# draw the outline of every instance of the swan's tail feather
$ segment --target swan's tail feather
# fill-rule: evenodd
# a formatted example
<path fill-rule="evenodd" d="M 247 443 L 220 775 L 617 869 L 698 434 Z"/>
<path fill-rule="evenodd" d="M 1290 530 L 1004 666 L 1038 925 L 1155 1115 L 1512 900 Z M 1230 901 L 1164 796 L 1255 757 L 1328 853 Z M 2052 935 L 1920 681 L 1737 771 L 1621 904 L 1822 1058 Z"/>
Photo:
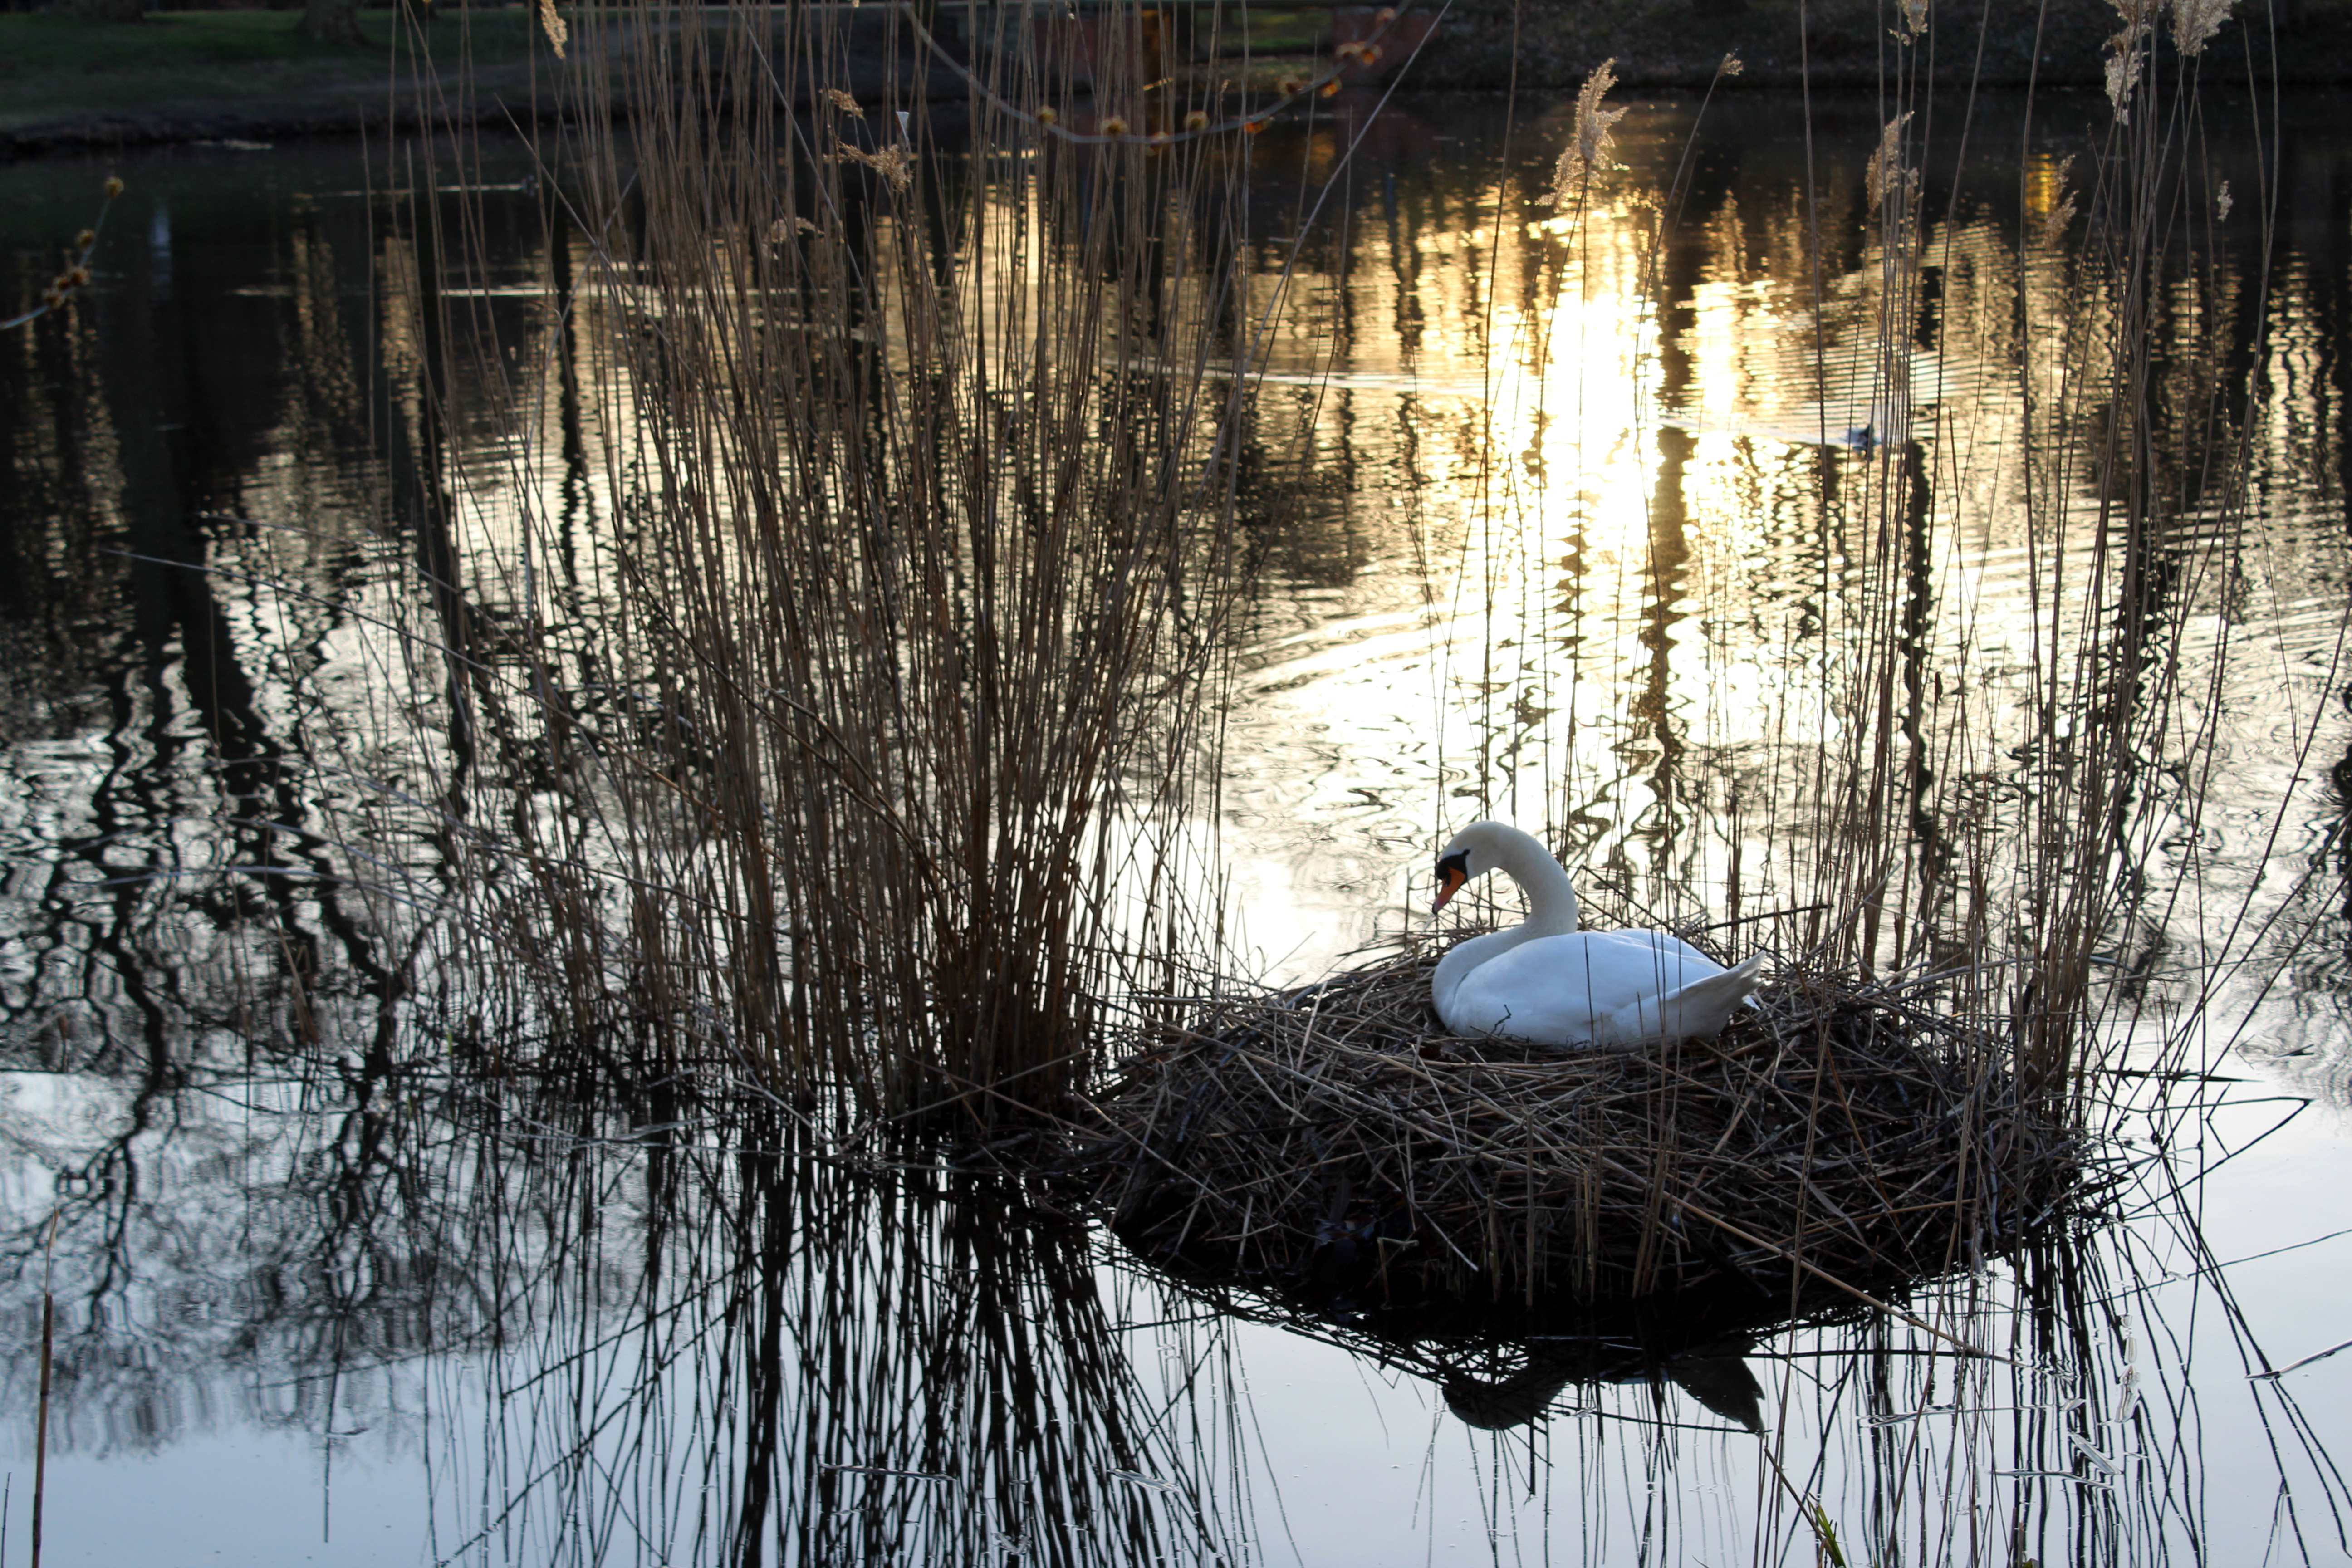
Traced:
<path fill-rule="evenodd" d="M 1748 998 L 1759 984 L 1766 955 L 1759 952 L 1735 967 L 1694 982 L 1660 999 L 1658 1038 L 1675 1039 L 1718 1034 L 1727 1022 L 1733 1010 Z"/>

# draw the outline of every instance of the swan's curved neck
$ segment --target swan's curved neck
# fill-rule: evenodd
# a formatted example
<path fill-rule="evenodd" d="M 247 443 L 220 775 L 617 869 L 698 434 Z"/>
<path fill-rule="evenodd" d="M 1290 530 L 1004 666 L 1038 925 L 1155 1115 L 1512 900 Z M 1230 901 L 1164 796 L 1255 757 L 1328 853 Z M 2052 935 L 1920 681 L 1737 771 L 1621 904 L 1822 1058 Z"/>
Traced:
<path fill-rule="evenodd" d="M 1521 930 L 1529 937 L 1576 932 L 1580 926 L 1580 906 L 1571 878 L 1537 838 L 1517 829 L 1501 828 L 1491 836 L 1486 850 L 1497 868 L 1512 878 L 1528 900 L 1529 914 Z"/>

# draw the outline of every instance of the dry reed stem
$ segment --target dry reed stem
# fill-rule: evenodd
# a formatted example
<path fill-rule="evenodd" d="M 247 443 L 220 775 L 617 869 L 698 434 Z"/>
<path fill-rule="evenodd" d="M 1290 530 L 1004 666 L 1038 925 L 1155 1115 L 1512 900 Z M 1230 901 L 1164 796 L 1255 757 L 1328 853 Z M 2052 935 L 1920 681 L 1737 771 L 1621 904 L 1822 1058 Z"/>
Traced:
<path fill-rule="evenodd" d="M 54 1317 L 54 1303 L 50 1287 L 50 1271 L 59 1213 L 53 1210 L 44 1247 L 41 1335 L 37 1422 L 36 1478 L 30 1527 L 30 1562 L 33 1568 L 39 1568 L 43 1554 L 47 1443 L 52 1380 Z"/>

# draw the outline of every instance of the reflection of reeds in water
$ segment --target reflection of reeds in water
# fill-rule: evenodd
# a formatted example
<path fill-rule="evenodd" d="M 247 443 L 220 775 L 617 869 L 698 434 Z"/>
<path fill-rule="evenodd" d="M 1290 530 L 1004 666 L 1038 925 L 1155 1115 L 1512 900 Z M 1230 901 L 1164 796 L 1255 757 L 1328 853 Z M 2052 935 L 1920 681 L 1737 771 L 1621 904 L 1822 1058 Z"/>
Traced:
<path fill-rule="evenodd" d="M 262 1426 L 317 1431 L 321 1452 L 412 1466 L 436 1561 L 483 1563 L 1239 1563 L 1283 1559 L 1279 1521 L 1304 1531 L 1319 1507 L 1382 1508 L 1359 1473 L 1325 1497 L 1286 1484 L 1331 1424 L 1366 1418 L 1299 1366 L 1317 1341 L 1413 1379 L 1372 1402 L 1395 1427 L 1389 1456 L 1412 1461 L 1433 1417 L 1429 1508 L 1488 1509 L 1506 1548 L 1578 1539 L 1609 1560 L 1721 1561 L 1706 1530 L 1811 1548 L 1816 1499 L 1851 1562 L 2019 1561 L 2178 1562 L 2210 1509 L 2189 1361 L 2263 1365 L 2214 1254 L 2123 1230 L 2050 1237 L 2004 1271 L 1975 1270 L 1902 1299 L 1925 1331 L 1834 1292 L 1601 1317 L 1346 1311 L 1202 1279 L 1146 1278 L 1060 1214 L 1050 1186 L 937 1169 L 869 1175 L 815 1159 L 787 1116 L 705 1117 L 667 1085 L 618 1093 L 487 1087 L 469 1070 L 374 1059 L 255 1108 L 240 1075 L 126 1096 L 123 1136 L 91 1151 L 84 1180 L 64 1204 L 58 1239 L 58 1450 L 72 1456 L 167 1442 L 236 1406 Z M 2291 1385 L 2254 1381 L 2302 1536 L 2322 1559 L 2344 1491 Z M 29 1412 L 37 1389 L 40 1226 L 16 1235 L 7 1394 Z M 17 1123 L 43 1139 L 109 1121 L 68 1106 Z M 1506 1484 L 1446 1490 L 1465 1443 Z M 89 1528 L 79 1490 L 51 1524 L 68 1541 Z M 1310 1409 L 1285 1408 L 1292 1378 L 1324 1391 Z M 1253 1320 L 1301 1337 L 1275 1345 Z"/>
<path fill-rule="evenodd" d="M 1248 1563 L 1254 1532 L 1218 1368 L 1182 1359 L 1185 1419 L 1166 1419 L 1171 1394 L 1135 1327 L 1183 1310 L 1102 1272 L 1099 1246 L 1017 1184 L 934 1170 L 875 1176 L 814 1159 L 786 1115 L 702 1119 L 667 1086 L 591 1095 L 486 1086 L 472 1070 L 372 1058 L 257 1100 L 242 1073 L 10 1108 L 12 1128 L 76 1170 L 49 1215 L 11 1215 L 5 1282 L 5 1393 L 29 1423 L 46 1383 L 43 1247 L 54 1215 L 57 1399 L 49 1456 L 142 1455 L 220 1428 L 317 1434 L 325 1505 L 344 1456 L 408 1478 L 416 1524 L 394 1551 L 470 1563 Z M 48 1510 L 50 1545 L 86 1546 L 94 1534 L 85 1470 Z"/>
<path fill-rule="evenodd" d="M 634 1278 L 626 1302 L 559 1287 L 536 1300 L 552 1315 L 487 1349 L 487 1405 L 459 1399 L 435 1436 L 457 1481 L 436 1500 L 445 1557 L 694 1563 L 1244 1563 L 1253 1560 L 1246 1501 L 1227 1452 L 1197 1424 L 1217 1421 L 1214 1373 L 1200 1376 L 1187 1421 L 1168 1420 L 1165 1393 L 1146 1384 L 1087 1235 L 1001 1179 L 923 1173 L 880 1180 L 807 1160 L 786 1124 L 747 1118 L 713 1147 L 584 1155 L 610 1179 L 635 1165 L 646 1180 L 638 1262 L 584 1228 L 557 1243 L 551 1274 Z M 528 1453 L 537 1464 L 502 1467 L 502 1456 Z"/>
<path fill-rule="evenodd" d="M 1234 196 L 1223 142 L 1140 123 L 1124 138 L 1051 134 L 1033 111 L 1066 88 L 1052 58 L 1008 49 L 954 129 L 970 155 L 950 156 L 896 22 L 890 78 L 854 96 L 844 12 L 752 8 L 606 51 L 584 23 L 570 54 L 616 81 L 631 108 L 625 128 L 593 89 L 554 212 L 592 258 L 564 306 L 604 407 L 631 411 L 607 447 L 612 606 L 573 664 L 541 625 L 499 627 L 512 683 L 481 678 L 482 628 L 446 607 L 429 640 L 451 648 L 446 809 L 457 820 L 467 922 L 538 1028 L 634 1036 L 643 1059 L 746 1059 L 799 1095 L 835 1090 L 891 1113 L 949 1100 L 983 1121 L 1007 1103 L 1051 1104 L 1087 1050 L 1097 1003 L 1183 921 L 1181 815 L 1208 720 L 1195 695 L 1214 649 L 1231 532 L 1209 458 L 1232 380 L 1207 378 L 1237 319 L 1221 237 Z M 490 573 L 520 605 L 541 541 L 528 531 L 509 557 L 450 521 L 425 566 L 437 584 Z M 469 242 L 461 223 L 425 235 L 425 271 L 462 269 Z M 633 726 L 579 712 L 583 690 L 628 692 Z M 512 811 L 519 771 L 535 805 Z"/>
<path fill-rule="evenodd" d="M 1246 1508 L 1213 1474 L 1218 1447 L 1161 1422 L 1102 1298 L 1095 1252 L 1082 1230 L 1045 1211 L 1024 1211 L 1022 1194 L 989 1178 L 949 1183 L 938 1193 L 893 1194 L 821 1179 L 813 1184 L 818 1243 L 824 1280 L 814 1297 L 787 1305 L 762 1297 L 774 1326 L 792 1332 L 801 1370 L 827 1369 L 803 1383 L 782 1363 L 760 1382 L 807 1413 L 774 1425 L 775 1529 L 800 1561 L 899 1560 L 1246 1561 L 1250 1548 L 1234 1515 Z M 758 1489 L 762 1429 L 755 1426 L 749 1488 Z M 741 1528 L 761 1524 L 748 1509 Z M 854 1257 L 870 1268 L 837 1267 Z"/>

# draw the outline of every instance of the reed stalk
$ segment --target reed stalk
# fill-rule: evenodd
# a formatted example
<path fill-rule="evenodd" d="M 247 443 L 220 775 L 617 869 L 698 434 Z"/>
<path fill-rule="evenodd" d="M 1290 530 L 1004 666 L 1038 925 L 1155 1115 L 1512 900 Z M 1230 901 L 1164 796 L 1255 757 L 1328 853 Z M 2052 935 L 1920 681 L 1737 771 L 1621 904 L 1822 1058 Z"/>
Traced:
<path fill-rule="evenodd" d="M 36 1476 L 30 1523 L 29 1560 L 34 1568 L 38 1568 L 43 1553 L 45 1515 L 46 1469 L 53 1363 L 54 1302 L 50 1289 L 50 1270 L 58 1215 L 53 1212 L 45 1239 L 36 1443 Z"/>
<path fill-rule="evenodd" d="M 531 605 L 509 546 L 471 534 L 432 481 L 434 621 L 418 635 L 447 665 L 418 679 L 446 690 L 443 801 L 461 824 L 468 916 L 520 977 L 513 1012 L 633 1034 L 652 1060 L 723 1054 L 758 1062 L 774 1086 L 878 1116 L 949 1104 L 971 1120 L 1057 1103 L 1088 1060 L 1097 1005 L 1179 934 L 1196 855 L 1181 825 L 1214 755 L 1213 712 L 1198 700 L 1217 661 L 1236 544 L 1214 445 L 1241 393 L 1234 130 L 1202 130 L 1129 67 L 1097 68 L 1090 106 L 1069 101 L 1078 65 L 1050 28 L 971 40 L 964 61 L 898 10 L 853 37 L 839 8 L 743 6 L 583 19 L 569 37 L 578 137 L 551 159 L 552 241 L 576 272 L 563 308 L 581 384 L 631 422 L 604 436 L 594 488 L 610 509 L 608 578 L 593 649 L 558 653 L 535 605 L 496 631 L 445 598 L 491 577 L 501 598 Z M 464 271 L 466 206 L 428 207 L 415 234 L 427 346 L 474 341 L 426 277 Z M 542 779 L 546 809 L 523 821 L 502 794 L 518 766 Z M 520 542 L 524 572 L 549 549 L 537 516 Z M 925 92 L 949 68 L 963 86 L 952 102 Z"/>

